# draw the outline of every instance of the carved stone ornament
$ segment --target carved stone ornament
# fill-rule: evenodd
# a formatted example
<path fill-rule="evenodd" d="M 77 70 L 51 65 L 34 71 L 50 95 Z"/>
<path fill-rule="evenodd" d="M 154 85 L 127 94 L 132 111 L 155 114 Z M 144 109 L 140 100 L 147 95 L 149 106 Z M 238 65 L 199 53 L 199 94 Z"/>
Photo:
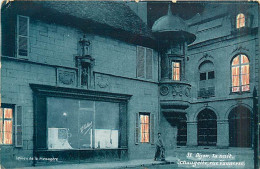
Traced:
<path fill-rule="evenodd" d="M 169 91 L 169 90 L 168 86 L 161 86 L 160 89 L 160 94 L 164 96 L 168 95 Z"/>
<path fill-rule="evenodd" d="M 76 72 L 74 70 L 64 69 L 59 69 L 61 68 L 57 69 L 57 84 L 60 86 L 76 86 Z"/>
<path fill-rule="evenodd" d="M 206 53 L 202 56 L 204 57 L 201 57 L 199 61 L 204 60 L 212 59 L 214 58 L 210 55 Z"/>
<path fill-rule="evenodd" d="M 237 52 L 249 51 L 250 50 L 246 48 L 241 46 L 239 46 L 233 50 L 232 53 Z"/>
<path fill-rule="evenodd" d="M 108 77 L 103 77 L 105 76 L 101 75 L 97 77 L 97 85 L 101 88 L 105 88 L 109 86 L 109 81 Z"/>
<path fill-rule="evenodd" d="M 190 92 L 191 88 L 190 87 L 186 87 L 184 91 L 184 93 L 186 97 L 190 97 Z"/>
<path fill-rule="evenodd" d="M 183 94 L 182 90 L 182 86 L 180 85 L 175 85 L 174 87 L 173 85 L 172 91 L 172 95 L 175 96 L 182 96 Z"/>

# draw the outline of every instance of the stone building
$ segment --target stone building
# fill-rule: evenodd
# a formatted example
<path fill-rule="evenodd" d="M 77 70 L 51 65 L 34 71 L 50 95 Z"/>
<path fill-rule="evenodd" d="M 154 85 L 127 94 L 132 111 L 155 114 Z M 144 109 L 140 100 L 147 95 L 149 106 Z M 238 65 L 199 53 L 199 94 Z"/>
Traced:
<path fill-rule="evenodd" d="M 88 2 L 64 1 L 60 2 L 50 1 L 12 1 L 2 3 L 1 18 L 2 23 L 1 88 L 1 149 L 1 158 L 3 166 L 10 167 L 17 165 L 42 165 L 63 162 L 78 162 L 120 160 L 143 158 L 153 158 L 157 132 L 161 132 L 164 140 L 168 155 L 172 153 L 178 157 L 177 149 L 185 153 L 194 149 L 207 148 L 220 149 L 224 152 L 232 147 L 241 147 L 252 156 L 253 138 L 253 88 L 258 89 L 258 57 L 259 52 L 258 29 L 258 5 L 254 3 L 244 3 L 222 4 L 218 3 L 176 4 L 167 10 L 168 3 L 140 3 L 140 7 L 133 2 Z M 190 13 L 189 17 L 180 12 L 178 17 L 175 10 L 177 5 L 185 7 L 183 11 L 193 10 L 199 13 Z M 162 15 L 154 17 L 156 6 L 166 7 Z"/>

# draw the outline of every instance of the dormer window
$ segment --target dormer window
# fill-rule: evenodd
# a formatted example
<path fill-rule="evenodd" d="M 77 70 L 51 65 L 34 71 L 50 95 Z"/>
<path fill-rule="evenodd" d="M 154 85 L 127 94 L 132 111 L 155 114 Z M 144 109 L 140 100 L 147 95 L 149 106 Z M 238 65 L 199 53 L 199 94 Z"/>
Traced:
<path fill-rule="evenodd" d="M 242 13 L 241 13 L 237 15 L 236 20 L 236 28 L 238 29 L 244 27 L 245 27 L 245 15 Z"/>

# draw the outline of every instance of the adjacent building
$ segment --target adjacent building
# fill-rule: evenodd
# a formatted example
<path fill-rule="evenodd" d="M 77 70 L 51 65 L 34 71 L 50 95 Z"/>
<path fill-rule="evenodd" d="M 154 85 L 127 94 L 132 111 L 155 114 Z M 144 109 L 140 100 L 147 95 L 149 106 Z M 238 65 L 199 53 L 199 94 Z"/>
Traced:
<path fill-rule="evenodd" d="M 178 149 L 186 153 L 190 149 L 205 148 L 224 149 L 236 147 L 247 150 L 252 158 L 253 136 L 253 90 L 258 91 L 259 62 L 258 3 L 177 3 L 164 10 L 164 14 L 157 17 L 152 16 L 156 5 L 169 6 L 165 3 L 140 3 L 140 6 L 133 2 L 85 1 L 12 1 L 2 3 L 1 18 L 2 22 L 1 91 L 0 137 L 2 166 L 12 167 L 19 165 L 41 165 L 69 162 L 73 163 L 95 161 L 125 160 L 141 158 L 153 158 L 157 133 L 161 132 L 169 155 Z M 198 15 L 190 14 L 186 19 L 184 13 L 176 16 L 175 5 L 184 6 L 186 10 L 198 9 Z"/>

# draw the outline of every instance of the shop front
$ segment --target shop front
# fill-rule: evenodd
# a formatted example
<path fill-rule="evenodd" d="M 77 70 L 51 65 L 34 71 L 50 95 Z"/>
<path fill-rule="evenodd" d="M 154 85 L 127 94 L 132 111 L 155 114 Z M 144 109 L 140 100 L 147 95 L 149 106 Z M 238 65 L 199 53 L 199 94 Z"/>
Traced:
<path fill-rule="evenodd" d="M 34 152 L 35 162 L 36 164 L 38 159 L 49 158 L 55 158 L 59 161 L 88 160 L 106 160 L 107 158 L 120 159 L 127 158 L 127 101 L 132 96 L 128 95 L 77 89 L 38 85 L 32 84 L 31 87 L 34 92 L 34 127 Z"/>

